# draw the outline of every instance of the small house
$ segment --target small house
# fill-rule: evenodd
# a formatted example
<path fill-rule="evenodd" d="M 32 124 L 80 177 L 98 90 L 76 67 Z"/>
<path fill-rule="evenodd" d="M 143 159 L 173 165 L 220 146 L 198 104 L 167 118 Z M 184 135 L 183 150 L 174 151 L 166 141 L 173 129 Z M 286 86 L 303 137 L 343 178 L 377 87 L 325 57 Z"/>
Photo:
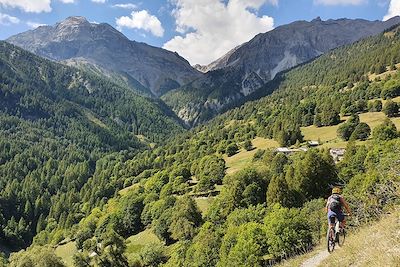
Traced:
<path fill-rule="evenodd" d="M 331 149 L 330 150 L 330 154 L 336 163 L 340 161 L 344 158 L 344 155 L 346 150 L 343 148 L 333 148 Z"/>

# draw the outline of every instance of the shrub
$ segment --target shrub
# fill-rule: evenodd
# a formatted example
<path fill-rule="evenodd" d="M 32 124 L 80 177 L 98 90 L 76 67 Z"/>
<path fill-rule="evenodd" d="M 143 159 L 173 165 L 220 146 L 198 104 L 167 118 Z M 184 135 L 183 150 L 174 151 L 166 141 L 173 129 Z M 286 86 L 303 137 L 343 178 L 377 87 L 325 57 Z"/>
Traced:
<path fill-rule="evenodd" d="M 383 123 L 375 128 L 373 132 L 373 137 L 376 139 L 381 141 L 394 139 L 394 138 L 398 137 L 398 134 L 397 129 L 395 125 L 390 119 L 386 119 Z"/>
<path fill-rule="evenodd" d="M 226 153 L 229 157 L 235 155 L 238 151 L 238 146 L 234 143 L 230 144 L 229 144 L 226 149 Z"/>
<path fill-rule="evenodd" d="M 351 135 L 350 139 L 353 140 L 367 140 L 371 133 L 371 129 L 368 124 L 364 123 L 359 123 Z"/>
<path fill-rule="evenodd" d="M 383 108 L 383 111 L 387 117 L 393 117 L 397 115 L 399 111 L 399 107 L 397 103 L 393 102 L 392 100 L 388 100 L 385 104 Z"/>

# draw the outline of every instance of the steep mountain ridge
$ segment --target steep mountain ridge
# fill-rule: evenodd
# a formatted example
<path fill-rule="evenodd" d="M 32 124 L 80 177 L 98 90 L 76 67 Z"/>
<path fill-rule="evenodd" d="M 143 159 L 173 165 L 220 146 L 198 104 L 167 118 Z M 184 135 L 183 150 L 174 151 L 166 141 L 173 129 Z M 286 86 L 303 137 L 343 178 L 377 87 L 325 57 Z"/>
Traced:
<path fill-rule="evenodd" d="M 319 18 L 315 19 L 310 22 L 304 21 L 297 21 L 287 25 L 281 26 L 269 32 L 258 35 L 248 42 L 236 48 L 215 62 L 207 66 L 199 68 L 204 71 L 209 70 L 205 76 L 190 83 L 163 96 L 163 100 L 189 125 L 194 125 L 210 118 L 222 111 L 234 103 L 255 92 L 266 83 L 274 78 L 276 74 L 317 57 L 337 47 L 353 43 L 365 37 L 375 35 L 394 25 L 400 23 L 400 17 L 396 17 L 386 21 L 370 21 L 359 19 L 354 20 L 348 19 L 331 20 L 323 21 Z"/>
<path fill-rule="evenodd" d="M 138 83 L 144 87 L 150 89 L 151 93 L 157 96 L 183 85 L 201 76 L 200 72 L 191 67 L 187 61 L 176 53 L 142 43 L 132 41 L 108 24 L 104 23 L 97 24 L 88 22 L 84 17 L 70 17 L 65 20 L 52 26 L 43 26 L 8 38 L 7 42 L 14 44 L 43 57 L 58 61 L 65 61 L 71 64 L 84 65 L 88 64 L 96 66 L 109 76 L 119 74 L 126 82 L 136 88 Z"/>

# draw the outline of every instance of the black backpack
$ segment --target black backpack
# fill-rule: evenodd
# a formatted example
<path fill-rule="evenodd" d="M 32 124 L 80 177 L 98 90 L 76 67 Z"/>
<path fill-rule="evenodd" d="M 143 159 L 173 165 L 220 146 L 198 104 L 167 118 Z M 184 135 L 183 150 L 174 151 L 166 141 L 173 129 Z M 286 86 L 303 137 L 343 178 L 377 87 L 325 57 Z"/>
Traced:
<path fill-rule="evenodd" d="M 334 194 L 330 197 L 329 209 L 335 212 L 336 212 L 340 211 L 341 207 L 340 195 Z"/>

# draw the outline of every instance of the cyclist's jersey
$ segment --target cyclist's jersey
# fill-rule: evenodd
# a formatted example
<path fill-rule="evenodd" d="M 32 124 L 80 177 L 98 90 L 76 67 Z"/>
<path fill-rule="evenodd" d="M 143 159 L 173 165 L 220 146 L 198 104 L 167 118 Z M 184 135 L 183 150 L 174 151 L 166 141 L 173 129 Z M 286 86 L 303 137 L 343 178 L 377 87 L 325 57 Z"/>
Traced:
<path fill-rule="evenodd" d="M 333 194 L 328 198 L 327 202 L 327 206 L 328 210 L 330 210 L 336 212 L 341 212 L 342 210 L 343 205 L 344 201 L 342 196 L 337 194 Z"/>

